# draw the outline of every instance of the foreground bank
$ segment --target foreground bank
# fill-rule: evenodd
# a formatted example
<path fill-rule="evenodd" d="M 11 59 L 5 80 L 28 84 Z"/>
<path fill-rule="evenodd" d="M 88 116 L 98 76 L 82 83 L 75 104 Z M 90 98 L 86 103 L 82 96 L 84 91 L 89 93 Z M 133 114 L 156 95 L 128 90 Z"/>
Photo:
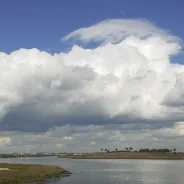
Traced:
<path fill-rule="evenodd" d="M 69 172 L 64 170 L 64 169 L 57 166 L 52 166 L 38 165 L 34 165 L 16 164 L 0 163 L 0 169 L 1 167 L 0 174 L 0 184 L 21 184 L 35 182 L 40 182 L 52 179 L 59 178 L 65 175 L 65 174 L 69 174 Z"/>
<path fill-rule="evenodd" d="M 86 153 L 88 154 L 82 154 L 76 155 L 72 154 L 60 155 L 57 157 L 62 158 L 80 159 L 176 159 L 174 160 L 180 159 L 184 159 L 184 153 L 179 153 L 175 154 L 169 153 L 100 153 L 96 154 L 90 153 Z"/>

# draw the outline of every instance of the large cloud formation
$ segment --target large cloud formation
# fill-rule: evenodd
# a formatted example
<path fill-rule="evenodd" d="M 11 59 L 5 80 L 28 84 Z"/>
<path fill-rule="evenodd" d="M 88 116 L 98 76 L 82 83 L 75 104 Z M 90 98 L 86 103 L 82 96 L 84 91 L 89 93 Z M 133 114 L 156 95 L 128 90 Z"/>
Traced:
<path fill-rule="evenodd" d="M 21 49 L 8 54 L 0 53 L 0 116 L 1 120 L 0 124 L 1 131 L 18 131 L 34 133 L 47 132 L 50 128 L 70 126 L 86 126 L 90 125 L 103 126 L 115 125 L 113 127 L 129 124 L 140 125 L 140 127 L 148 126 L 152 129 L 165 130 L 164 126 L 171 126 L 175 122 L 179 122 L 184 120 L 184 88 L 182 87 L 184 82 L 184 65 L 175 64 L 171 63 L 171 57 L 179 53 L 181 49 L 180 43 L 180 39 L 165 30 L 159 28 L 147 21 L 143 20 L 125 20 L 107 20 L 86 28 L 82 28 L 71 33 L 64 37 L 63 40 L 77 39 L 83 42 L 97 41 L 103 44 L 94 49 L 85 49 L 76 45 L 67 53 L 52 54 L 36 49 Z M 92 147 L 96 145 L 95 140 L 90 140 Z M 65 140 L 72 141 L 68 135 L 66 135 Z M 63 143 L 58 143 L 58 146 L 62 147 Z"/>

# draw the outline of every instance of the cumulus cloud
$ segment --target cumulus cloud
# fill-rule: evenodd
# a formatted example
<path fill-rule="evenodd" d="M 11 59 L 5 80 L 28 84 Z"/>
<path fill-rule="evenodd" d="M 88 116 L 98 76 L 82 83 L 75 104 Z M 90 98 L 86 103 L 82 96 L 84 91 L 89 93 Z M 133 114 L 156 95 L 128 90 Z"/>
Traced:
<path fill-rule="evenodd" d="M 9 146 L 13 143 L 12 142 L 10 137 L 0 137 L 0 146 Z"/>
<path fill-rule="evenodd" d="M 94 141 L 91 141 L 90 144 L 91 145 L 95 145 L 98 144 Z"/>
<path fill-rule="evenodd" d="M 85 49 L 75 45 L 68 53 L 51 54 L 37 49 L 21 49 L 8 54 L 0 53 L 0 125 L 1 131 L 9 131 L 30 132 L 20 138 L 14 137 L 13 142 L 14 148 L 22 143 L 27 146 L 28 150 L 35 150 L 42 145 L 51 144 L 53 149 L 67 148 L 68 145 L 79 144 L 81 140 L 85 140 L 83 145 L 86 150 L 91 144 L 97 148 L 106 140 L 107 147 L 111 143 L 115 146 L 121 144 L 123 140 L 125 145 L 144 140 L 148 141 L 147 143 L 141 142 L 140 146 L 144 143 L 145 147 L 149 141 L 155 141 L 155 146 L 166 142 L 160 135 L 168 135 L 175 136 L 178 140 L 182 135 L 179 130 L 181 126 L 172 127 L 173 122 L 182 122 L 184 118 L 183 98 L 184 90 L 182 86 L 184 80 L 183 76 L 184 66 L 177 64 L 172 64 L 170 58 L 180 52 L 180 43 L 178 38 L 144 20 L 107 20 L 88 28 L 83 28 L 72 33 L 65 37 L 64 40 L 71 38 L 76 37 L 83 41 L 99 41 L 105 44 L 93 49 Z M 89 128 L 92 133 L 89 137 Z M 155 135 L 154 140 L 151 134 Z M 56 129 L 51 129 L 54 127 L 59 127 Z M 169 134 L 170 130 L 173 134 Z M 147 139 L 143 138 L 147 135 Z"/>
<path fill-rule="evenodd" d="M 128 126 L 130 124 L 123 125 L 117 124 L 112 127 L 109 125 L 74 125 L 76 126 L 67 125 L 53 128 L 43 133 L 23 133 L 18 132 L 13 134 L 10 131 L 5 134 L 11 138 L 6 138 L 2 140 L 9 143 L 10 139 L 12 143 L 0 148 L 4 152 L 37 152 L 41 151 L 50 152 L 82 152 L 101 151 L 101 148 L 113 150 L 117 148 L 121 150 L 125 149 L 125 147 L 130 146 L 135 149 L 144 148 L 161 148 L 165 147 L 171 148 L 175 148 L 178 150 L 183 150 L 184 122 L 175 122 L 173 125 L 161 128 L 151 129 L 145 126 L 139 129 L 131 129 L 137 125 Z"/>

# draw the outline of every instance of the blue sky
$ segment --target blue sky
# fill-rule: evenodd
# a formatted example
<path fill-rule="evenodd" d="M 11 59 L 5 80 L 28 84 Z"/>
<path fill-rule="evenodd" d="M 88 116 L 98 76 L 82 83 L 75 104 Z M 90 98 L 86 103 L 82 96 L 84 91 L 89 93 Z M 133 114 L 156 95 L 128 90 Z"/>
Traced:
<path fill-rule="evenodd" d="M 184 40 L 184 28 L 182 24 L 184 2 L 181 0 L 174 1 L 158 0 L 151 1 L 145 0 L 72 0 L 33 0 L 29 1 L 19 0 L 2 0 L 0 8 L 0 41 L 1 39 L 0 51 L 9 52 L 22 48 L 37 48 L 41 50 L 51 50 L 51 52 L 59 52 L 65 49 L 66 46 L 61 43 L 60 39 L 67 34 L 78 28 L 91 25 L 105 19 L 122 18 L 144 18 L 149 20 L 156 24 L 157 26 L 168 29 L 173 34 L 178 36 Z"/>

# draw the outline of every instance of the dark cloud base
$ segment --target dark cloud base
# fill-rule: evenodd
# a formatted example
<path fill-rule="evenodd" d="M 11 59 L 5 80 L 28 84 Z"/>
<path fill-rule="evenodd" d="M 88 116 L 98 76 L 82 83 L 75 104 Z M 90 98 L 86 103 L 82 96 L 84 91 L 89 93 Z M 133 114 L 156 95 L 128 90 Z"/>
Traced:
<path fill-rule="evenodd" d="M 86 126 L 87 125 L 106 125 L 108 129 L 113 129 L 118 125 L 134 125 L 130 128 L 133 130 L 148 129 L 156 129 L 164 127 L 168 127 L 172 125 L 172 124 L 177 121 L 181 121 L 184 119 L 181 117 L 168 117 L 167 119 L 159 120 L 161 119 L 155 120 L 149 120 L 130 117 L 126 116 L 122 116 L 111 118 L 103 116 L 95 115 L 92 116 L 87 114 L 71 114 L 70 116 L 58 115 L 42 115 L 41 113 L 37 112 L 33 108 L 33 107 L 25 105 L 26 106 L 20 106 L 17 108 L 11 109 L 11 110 L 1 121 L 1 126 L 0 131 L 18 131 L 25 132 L 40 133 L 45 132 L 52 128 L 67 125 L 81 126 L 82 125 Z"/>

